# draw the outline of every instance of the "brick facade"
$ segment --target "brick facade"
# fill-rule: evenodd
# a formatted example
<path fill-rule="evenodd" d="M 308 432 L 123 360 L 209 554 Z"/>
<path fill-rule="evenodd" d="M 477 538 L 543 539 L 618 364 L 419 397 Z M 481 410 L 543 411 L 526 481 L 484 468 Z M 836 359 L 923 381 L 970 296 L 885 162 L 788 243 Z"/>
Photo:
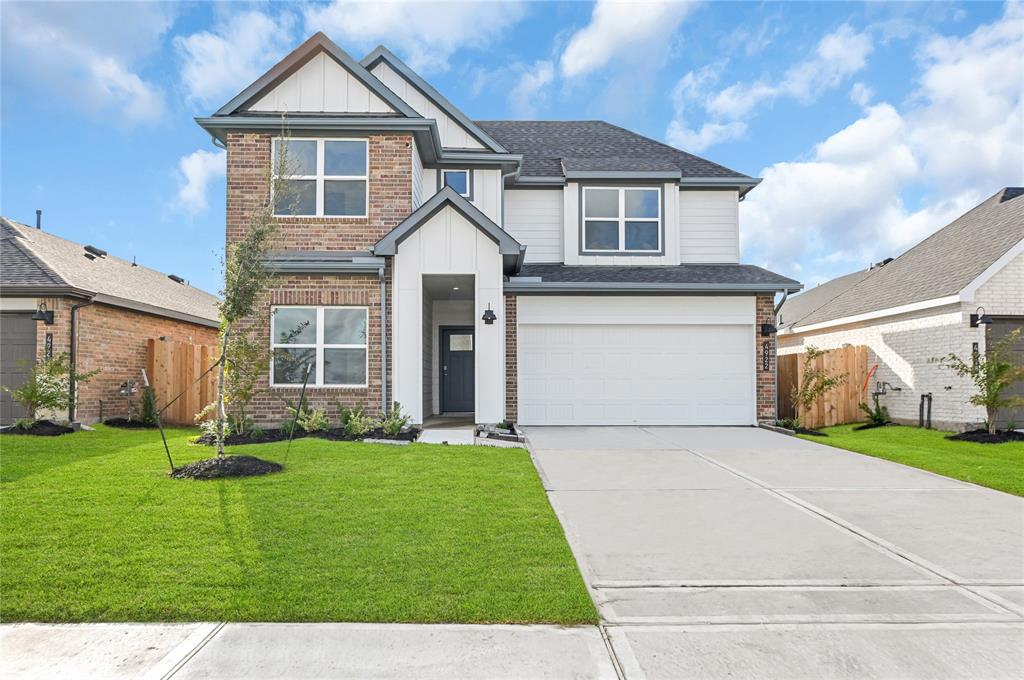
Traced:
<path fill-rule="evenodd" d="M 774 303 L 774 294 L 758 294 L 756 298 L 756 318 L 754 327 L 755 339 L 756 408 L 757 421 L 775 420 L 776 414 L 776 362 L 775 351 L 776 335 L 761 336 L 761 324 L 775 324 Z M 767 354 L 767 367 L 765 363 L 765 354 Z"/>
<path fill-rule="evenodd" d="M 125 416 L 127 403 L 119 394 L 120 385 L 127 380 L 141 381 L 141 370 L 147 366 L 147 342 L 152 338 L 165 337 L 170 340 L 203 344 L 215 344 L 218 332 L 215 328 L 97 303 L 78 309 L 77 371 L 83 374 L 99 368 L 100 373 L 79 386 L 77 416 L 80 421 L 89 424 L 100 420 L 101 400 L 104 418 Z M 70 352 L 70 329 L 71 307 L 83 300 L 70 298 L 42 298 L 49 309 L 54 311 L 54 325 L 37 324 L 37 357 L 42 358 L 45 353 L 46 334 L 52 334 L 53 355 Z M 140 402 L 136 397 L 133 408 L 139 408 Z M 66 419 L 67 413 L 53 415 Z"/>
<path fill-rule="evenodd" d="M 505 401 L 505 418 L 513 423 L 517 422 L 518 400 L 517 365 L 517 295 L 505 295 L 505 376 L 506 380 Z"/>

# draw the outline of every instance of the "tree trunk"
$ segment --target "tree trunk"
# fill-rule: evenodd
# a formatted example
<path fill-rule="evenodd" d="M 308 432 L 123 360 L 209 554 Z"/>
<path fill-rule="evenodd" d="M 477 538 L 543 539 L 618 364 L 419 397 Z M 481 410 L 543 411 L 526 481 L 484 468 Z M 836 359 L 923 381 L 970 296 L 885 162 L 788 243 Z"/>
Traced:
<path fill-rule="evenodd" d="M 986 424 L 989 434 L 996 434 L 997 428 L 997 424 L 998 410 L 994 408 L 987 409 L 987 420 Z"/>
<path fill-rule="evenodd" d="M 226 323 L 223 335 L 221 349 L 220 364 L 218 370 L 217 392 L 216 399 L 217 437 L 217 457 L 221 459 L 224 455 L 225 425 L 226 423 L 226 411 L 224 397 L 224 390 L 226 375 L 225 367 L 226 363 L 225 359 L 230 329 L 230 323 Z"/>

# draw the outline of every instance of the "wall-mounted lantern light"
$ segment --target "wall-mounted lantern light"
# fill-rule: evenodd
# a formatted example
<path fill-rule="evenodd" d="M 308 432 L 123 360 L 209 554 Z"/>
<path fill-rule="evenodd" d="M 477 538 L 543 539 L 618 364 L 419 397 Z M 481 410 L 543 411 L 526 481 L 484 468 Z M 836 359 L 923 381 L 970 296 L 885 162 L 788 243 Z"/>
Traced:
<path fill-rule="evenodd" d="M 769 323 L 761 324 L 761 328 L 760 332 L 762 337 L 767 337 L 773 335 L 777 333 L 777 329 L 775 325 Z"/>
<path fill-rule="evenodd" d="M 495 312 L 491 308 L 490 303 L 487 309 L 484 313 L 482 317 L 483 322 L 488 325 L 492 325 L 497 318 Z"/>
<path fill-rule="evenodd" d="M 989 325 L 993 323 L 992 317 L 986 313 L 984 307 L 979 306 L 974 314 L 971 314 L 969 318 L 971 328 L 976 328 L 982 325 Z"/>
<path fill-rule="evenodd" d="M 45 325 L 54 325 L 54 313 L 52 310 L 48 310 L 45 302 L 40 302 L 36 311 L 32 314 L 31 319 L 35 321 L 43 321 Z"/>

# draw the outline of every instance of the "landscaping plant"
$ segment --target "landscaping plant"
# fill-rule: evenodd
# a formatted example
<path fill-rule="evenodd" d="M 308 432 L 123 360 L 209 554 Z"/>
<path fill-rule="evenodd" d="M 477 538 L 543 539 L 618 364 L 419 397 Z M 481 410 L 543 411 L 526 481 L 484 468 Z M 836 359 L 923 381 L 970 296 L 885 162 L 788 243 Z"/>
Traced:
<path fill-rule="evenodd" d="M 831 350 L 820 350 L 813 346 L 807 346 L 803 362 L 803 374 L 800 383 L 792 392 L 792 399 L 797 408 L 797 416 L 794 420 L 796 428 L 802 428 L 800 412 L 809 409 L 821 397 L 845 383 L 848 378 L 848 373 L 834 373 L 825 368 L 819 368 L 815 366 L 816 360 L 828 354 Z"/>
<path fill-rule="evenodd" d="M 329 429 L 330 424 L 325 411 L 323 408 L 319 408 L 311 409 L 305 408 L 300 411 L 296 420 L 297 426 L 307 433 L 321 432 Z"/>
<path fill-rule="evenodd" d="M 371 431 L 376 423 L 373 418 L 365 414 L 365 404 L 361 401 L 354 408 L 343 405 L 339 403 L 338 408 L 341 422 L 341 426 L 348 435 L 356 437 L 362 436 Z"/>
<path fill-rule="evenodd" d="M 146 387 L 143 392 L 141 413 L 140 418 L 143 423 L 148 426 L 156 426 L 158 413 L 155 394 L 151 387 Z"/>
<path fill-rule="evenodd" d="M 384 435 L 394 437 L 400 434 L 405 426 L 410 422 L 411 416 L 402 414 L 400 405 L 397 401 L 393 403 L 391 411 L 380 419 L 378 426 L 379 426 Z"/>
<path fill-rule="evenodd" d="M 874 407 L 872 408 L 865 401 L 859 404 L 860 409 L 866 413 L 869 425 L 880 426 L 885 425 L 891 422 L 889 411 L 884 405 L 879 405 L 879 394 L 872 394 Z"/>
<path fill-rule="evenodd" d="M 1024 379 L 1024 365 L 1015 365 L 1012 355 L 1012 348 L 1021 336 L 1021 329 L 1015 329 L 992 345 L 985 354 L 975 353 L 966 362 L 954 353 L 929 360 L 948 368 L 961 377 L 969 377 L 978 391 L 968 399 L 971 404 L 983 407 L 986 412 L 986 431 L 992 435 L 996 434 L 997 414 L 1000 409 L 1024 406 L 1024 398 L 1014 395 L 1005 395 L 1006 390 L 1017 382 Z"/>
<path fill-rule="evenodd" d="M 66 353 L 60 353 L 50 357 L 39 360 L 31 366 L 25 384 L 15 389 L 3 388 L 14 400 L 25 408 L 34 419 L 40 410 L 68 411 L 72 405 L 72 398 L 69 392 L 72 375 L 70 356 Z M 98 369 L 87 373 L 74 373 L 74 380 L 80 385 L 85 383 L 100 372 Z"/>
<path fill-rule="evenodd" d="M 232 431 L 239 434 L 255 435 L 259 429 L 248 415 L 247 410 L 249 404 L 257 393 L 261 384 L 261 379 L 269 364 L 270 350 L 261 334 L 267 323 L 266 317 L 262 316 L 251 323 L 248 328 L 231 336 L 225 347 L 224 366 L 226 382 L 224 388 L 226 403 L 232 407 L 234 412 L 228 415 Z"/>

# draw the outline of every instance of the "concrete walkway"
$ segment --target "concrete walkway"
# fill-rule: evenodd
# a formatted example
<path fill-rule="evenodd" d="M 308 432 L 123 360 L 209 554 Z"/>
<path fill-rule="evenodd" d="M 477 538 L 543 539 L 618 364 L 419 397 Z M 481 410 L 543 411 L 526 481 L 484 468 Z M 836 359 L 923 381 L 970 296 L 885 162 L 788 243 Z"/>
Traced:
<path fill-rule="evenodd" d="M 1024 678 L 1024 499 L 881 460 L 754 428 L 604 428 L 526 428 L 531 450 L 600 611 L 616 660 L 627 678 Z"/>

